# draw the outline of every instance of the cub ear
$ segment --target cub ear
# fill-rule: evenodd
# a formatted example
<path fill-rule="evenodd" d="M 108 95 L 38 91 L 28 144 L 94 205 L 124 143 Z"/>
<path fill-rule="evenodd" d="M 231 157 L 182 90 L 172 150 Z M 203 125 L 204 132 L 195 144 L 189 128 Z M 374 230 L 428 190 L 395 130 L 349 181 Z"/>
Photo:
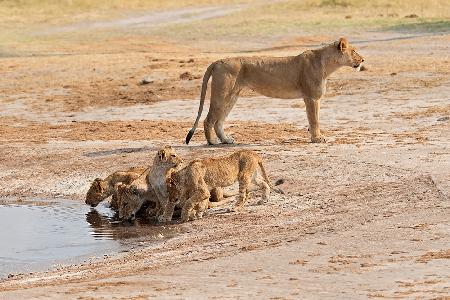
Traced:
<path fill-rule="evenodd" d="M 160 151 L 159 149 L 157 156 L 158 154 L 159 160 L 161 160 L 162 161 L 166 159 L 166 154 L 165 149 L 161 149 Z"/>
<path fill-rule="evenodd" d="M 96 178 L 93 183 L 93 185 L 94 185 L 100 190 L 102 190 L 102 184 L 101 186 L 102 180 L 103 179 L 97 178 Z"/>
<path fill-rule="evenodd" d="M 123 185 L 122 182 L 119 182 L 114 185 L 114 190 L 117 192 L 121 187 Z"/>
<path fill-rule="evenodd" d="M 133 186 L 130 186 L 130 192 L 136 195 L 138 194 L 138 190 L 136 186 L 135 185 L 131 185 Z"/>
<path fill-rule="evenodd" d="M 342 52 L 344 52 L 348 47 L 348 42 L 346 38 L 340 38 L 339 41 L 338 45 L 338 49 Z"/>

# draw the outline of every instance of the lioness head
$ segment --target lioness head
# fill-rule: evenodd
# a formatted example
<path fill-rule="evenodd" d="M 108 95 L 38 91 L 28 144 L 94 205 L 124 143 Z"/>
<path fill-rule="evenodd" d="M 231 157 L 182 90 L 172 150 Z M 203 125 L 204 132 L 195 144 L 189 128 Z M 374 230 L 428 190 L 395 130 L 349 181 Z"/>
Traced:
<path fill-rule="evenodd" d="M 119 218 L 125 220 L 134 220 L 139 209 L 141 208 L 145 201 L 137 187 L 133 185 L 129 186 L 124 184 L 119 184 L 116 186 L 118 202 Z"/>
<path fill-rule="evenodd" d="M 182 158 L 178 155 L 172 147 L 168 146 L 166 146 L 158 151 L 156 157 L 157 163 L 162 164 L 168 167 L 172 168 L 177 166 L 183 162 Z"/>
<path fill-rule="evenodd" d="M 338 59 L 340 64 L 343 66 L 350 66 L 358 70 L 361 66 L 362 62 L 364 62 L 364 58 L 356 52 L 355 48 L 348 43 L 347 39 L 343 38 L 340 38 L 335 44 L 340 54 Z"/>
<path fill-rule="evenodd" d="M 92 183 L 86 195 L 86 198 L 85 203 L 93 207 L 97 206 L 104 199 L 109 196 L 108 185 L 105 181 L 99 178 L 96 178 Z"/>

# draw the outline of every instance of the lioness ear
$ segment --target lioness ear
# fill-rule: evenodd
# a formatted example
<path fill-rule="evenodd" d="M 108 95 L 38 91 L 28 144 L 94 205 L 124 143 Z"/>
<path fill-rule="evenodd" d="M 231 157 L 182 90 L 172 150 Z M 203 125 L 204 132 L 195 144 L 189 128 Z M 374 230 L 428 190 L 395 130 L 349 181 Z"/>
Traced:
<path fill-rule="evenodd" d="M 346 38 L 340 38 L 339 41 L 338 45 L 338 49 L 342 52 L 344 52 L 348 47 L 348 42 Z"/>

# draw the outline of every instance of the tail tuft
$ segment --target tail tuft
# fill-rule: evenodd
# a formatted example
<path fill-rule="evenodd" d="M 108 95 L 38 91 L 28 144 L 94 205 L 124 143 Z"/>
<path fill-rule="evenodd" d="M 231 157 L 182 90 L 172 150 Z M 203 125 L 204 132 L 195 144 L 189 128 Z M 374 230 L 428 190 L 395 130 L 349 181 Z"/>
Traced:
<path fill-rule="evenodd" d="M 282 178 L 281 178 L 277 180 L 274 185 L 277 186 L 282 184 L 286 181 Z"/>
<path fill-rule="evenodd" d="M 185 141 L 187 145 L 188 145 L 195 131 L 195 128 L 192 128 L 188 133 L 186 137 L 186 140 Z"/>

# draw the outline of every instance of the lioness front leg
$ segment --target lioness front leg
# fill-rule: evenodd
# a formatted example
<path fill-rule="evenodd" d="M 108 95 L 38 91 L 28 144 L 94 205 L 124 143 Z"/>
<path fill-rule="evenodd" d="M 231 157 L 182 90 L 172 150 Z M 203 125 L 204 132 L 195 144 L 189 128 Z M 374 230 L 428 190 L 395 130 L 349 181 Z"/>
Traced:
<path fill-rule="evenodd" d="M 319 119 L 320 109 L 320 99 L 315 99 L 317 100 L 305 98 L 304 100 L 306 108 L 307 116 L 309 123 L 309 128 L 311 136 L 311 142 L 314 143 L 325 143 L 326 141 L 325 137 L 321 134 L 320 129 Z"/>

